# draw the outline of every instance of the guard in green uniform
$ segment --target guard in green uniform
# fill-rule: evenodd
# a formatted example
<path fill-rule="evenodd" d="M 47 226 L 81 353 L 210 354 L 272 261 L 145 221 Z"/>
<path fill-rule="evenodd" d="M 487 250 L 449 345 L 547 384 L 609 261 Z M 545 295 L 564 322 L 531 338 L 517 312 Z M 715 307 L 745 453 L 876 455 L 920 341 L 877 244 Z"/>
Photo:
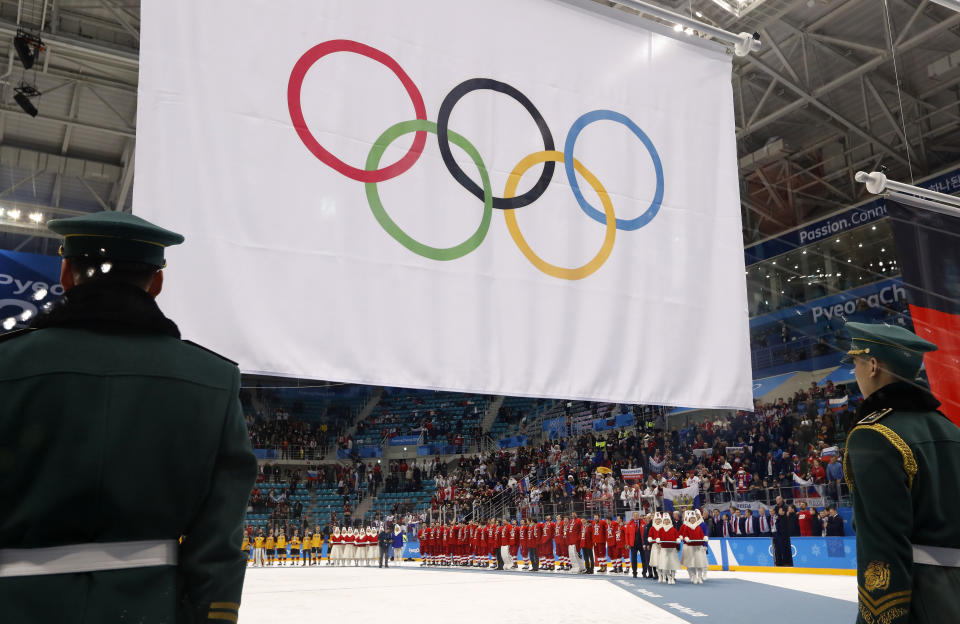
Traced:
<path fill-rule="evenodd" d="M 162 314 L 154 300 L 162 288 L 165 247 L 183 242 L 183 237 L 127 213 L 108 212 L 49 222 L 50 229 L 63 236 L 61 281 L 66 294 L 50 312 L 35 319 L 30 329 L 0 337 L 0 622 L 9 623 L 105 624 L 109 623 L 236 622 L 246 564 L 241 548 L 241 521 L 257 470 L 238 397 L 240 376 L 236 364 L 181 339 L 176 325 Z"/>
<path fill-rule="evenodd" d="M 858 411 L 858 422 L 848 435 L 844 473 L 853 494 L 855 526 L 857 537 L 859 624 L 888 624 L 960 622 L 960 499 L 960 429 L 938 410 L 939 403 L 927 389 L 914 381 L 926 353 L 938 347 L 901 327 L 850 322 L 845 325 L 852 338 L 846 361 L 853 360 L 856 379 L 865 399 Z"/>

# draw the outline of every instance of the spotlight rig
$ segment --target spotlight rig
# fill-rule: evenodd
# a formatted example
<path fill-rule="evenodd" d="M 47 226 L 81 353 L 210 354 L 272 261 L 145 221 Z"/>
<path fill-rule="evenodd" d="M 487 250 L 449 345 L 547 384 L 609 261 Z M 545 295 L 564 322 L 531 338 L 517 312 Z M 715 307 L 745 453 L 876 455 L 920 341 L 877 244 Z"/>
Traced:
<path fill-rule="evenodd" d="M 15 49 L 24 68 L 28 70 L 34 65 L 40 52 L 44 49 L 42 40 L 39 36 L 26 32 L 22 28 L 17 30 L 17 33 L 13 41 Z"/>
<path fill-rule="evenodd" d="M 23 111 L 36 118 L 38 110 L 30 99 L 42 95 L 34 86 L 22 81 L 14 90 L 15 92 L 14 99 Z"/>

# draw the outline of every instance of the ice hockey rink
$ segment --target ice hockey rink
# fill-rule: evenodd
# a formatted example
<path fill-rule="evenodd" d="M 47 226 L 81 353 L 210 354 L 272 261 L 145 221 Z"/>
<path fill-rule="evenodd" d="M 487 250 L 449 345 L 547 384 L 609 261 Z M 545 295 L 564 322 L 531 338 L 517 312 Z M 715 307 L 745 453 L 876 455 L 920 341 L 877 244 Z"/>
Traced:
<path fill-rule="evenodd" d="M 710 572 L 704 585 L 690 585 L 684 570 L 678 573 L 676 586 L 621 574 L 585 576 L 566 573 L 423 568 L 414 562 L 386 569 L 360 567 L 248 568 L 240 613 L 240 622 L 287 622 L 322 617 L 324 621 L 365 622 L 414 621 L 419 624 L 512 622 L 535 624 L 618 622 L 661 624 L 700 622 L 741 624 L 768 618 L 778 624 L 815 621 L 854 622 L 856 617 L 856 577 L 811 574 L 732 572 Z"/>

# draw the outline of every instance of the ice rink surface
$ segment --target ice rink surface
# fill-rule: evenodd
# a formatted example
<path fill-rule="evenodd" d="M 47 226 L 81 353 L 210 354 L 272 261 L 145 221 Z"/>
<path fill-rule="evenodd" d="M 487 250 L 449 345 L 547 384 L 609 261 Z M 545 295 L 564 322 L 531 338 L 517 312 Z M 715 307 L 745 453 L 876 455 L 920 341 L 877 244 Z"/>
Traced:
<path fill-rule="evenodd" d="M 562 573 L 436 568 L 421 568 L 417 562 L 387 569 L 359 567 L 248 568 L 240 613 L 240 623 L 262 622 L 335 621 L 353 624 L 412 620 L 420 624 L 515 622 L 522 624 L 602 623 L 661 624 L 700 622 L 742 624 L 760 619 L 783 624 L 818 621 L 854 623 L 856 616 L 856 577 L 806 574 L 710 572 L 704 585 L 690 585 L 684 570 L 677 574 L 677 584 L 672 586 L 628 575 L 576 575 Z"/>

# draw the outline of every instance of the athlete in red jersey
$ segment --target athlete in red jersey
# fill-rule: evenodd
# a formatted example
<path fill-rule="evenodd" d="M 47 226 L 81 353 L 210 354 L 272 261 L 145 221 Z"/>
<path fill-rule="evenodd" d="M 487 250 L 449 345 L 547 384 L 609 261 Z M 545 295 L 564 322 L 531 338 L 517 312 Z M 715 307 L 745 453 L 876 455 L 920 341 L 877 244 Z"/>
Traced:
<path fill-rule="evenodd" d="M 554 528 L 554 541 L 558 566 L 560 570 L 570 570 L 570 565 L 568 551 L 568 546 L 566 540 L 569 522 L 563 515 L 560 514 Z"/>
<path fill-rule="evenodd" d="M 612 571 L 617 572 L 622 572 L 622 564 L 618 541 L 620 538 L 620 524 L 618 518 L 607 523 L 606 539 L 607 553 Z"/>
<path fill-rule="evenodd" d="M 518 523 L 517 521 L 517 565 L 522 563 L 524 570 L 528 569 L 526 556 L 527 552 L 527 519 L 522 517 Z"/>
<path fill-rule="evenodd" d="M 547 516 L 542 524 L 541 539 L 538 555 L 541 561 L 542 567 L 546 570 L 552 571 L 555 569 L 554 558 L 554 545 L 555 525 L 550 516 Z"/>
<path fill-rule="evenodd" d="M 488 556 L 490 558 L 489 567 L 492 569 L 497 567 L 497 557 L 496 552 L 499 548 L 498 539 L 498 528 L 491 518 L 486 528 L 486 544 Z"/>
<path fill-rule="evenodd" d="M 595 564 L 601 573 L 605 573 L 607 569 L 606 535 L 607 531 L 607 522 L 599 517 L 598 515 L 594 515 L 592 526 L 592 540 Z"/>
<path fill-rule="evenodd" d="M 426 566 L 425 543 L 426 528 L 422 525 L 417 532 L 417 536 L 420 550 L 421 558 L 421 567 Z"/>
<path fill-rule="evenodd" d="M 583 521 L 578 517 L 576 513 L 572 513 L 566 532 L 566 539 L 571 569 L 574 569 L 578 572 L 584 571 L 583 561 L 580 554 L 582 537 L 583 537 L 584 525 Z"/>

